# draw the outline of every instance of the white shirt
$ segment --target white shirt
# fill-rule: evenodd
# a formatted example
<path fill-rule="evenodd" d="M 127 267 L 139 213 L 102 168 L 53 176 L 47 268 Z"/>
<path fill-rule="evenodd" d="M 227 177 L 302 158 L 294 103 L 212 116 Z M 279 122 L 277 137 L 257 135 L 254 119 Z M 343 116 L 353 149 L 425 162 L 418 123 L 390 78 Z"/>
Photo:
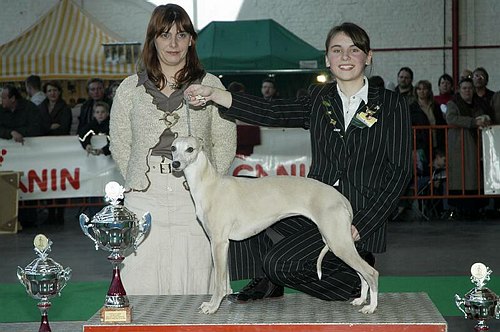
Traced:
<path fill-rule="evenodd" d="M 38 106 L 46 99 L 46 95 L 41 91 L 39 91 L 33 95 L 30 99 L 32 102 Z"/>
<path fill-rule="evenodd" d="M 343 107 L 344 116 L 345 124 L 345 128 L 349 128 L 348 127 L 362 100 L 367 104 L 368 100 L 368 80 L 365 75 L 364 79 L 364 83 L 361 89 L 352 96 L 348 97 L 341 91 L 339 86 L 337 83 L 337 89 L 342 101 Z"/>

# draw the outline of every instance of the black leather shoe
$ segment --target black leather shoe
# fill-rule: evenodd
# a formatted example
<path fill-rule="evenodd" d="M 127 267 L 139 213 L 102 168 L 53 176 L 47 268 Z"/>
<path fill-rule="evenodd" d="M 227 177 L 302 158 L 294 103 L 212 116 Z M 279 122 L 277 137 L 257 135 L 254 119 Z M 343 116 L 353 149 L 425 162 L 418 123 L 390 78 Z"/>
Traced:
<path fill-rule="evenodd" d="M 256 300 L 278 298 L 283 297 L 284 293 L 284 287 L 273 284 L 267 277 L 259 277 L 251 280 L 240 292 L 228 295 L 227 298 L 230 301 L 234 303 L 245 303 Z"/>

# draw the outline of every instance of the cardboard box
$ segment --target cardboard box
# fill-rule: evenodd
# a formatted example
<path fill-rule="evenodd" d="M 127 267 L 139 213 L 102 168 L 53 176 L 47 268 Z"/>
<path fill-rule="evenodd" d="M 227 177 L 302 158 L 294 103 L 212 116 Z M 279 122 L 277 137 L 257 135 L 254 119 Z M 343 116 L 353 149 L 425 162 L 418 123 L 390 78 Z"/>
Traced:
<path fill-rule="evenodd" d="M 19 180 L 23 172 L 7 171 L 0 171 L 0 197 L 1 195 L 0 204 L 0 234 L 11 233 L 17 233 L 18 229 L 18 194 Z"/>

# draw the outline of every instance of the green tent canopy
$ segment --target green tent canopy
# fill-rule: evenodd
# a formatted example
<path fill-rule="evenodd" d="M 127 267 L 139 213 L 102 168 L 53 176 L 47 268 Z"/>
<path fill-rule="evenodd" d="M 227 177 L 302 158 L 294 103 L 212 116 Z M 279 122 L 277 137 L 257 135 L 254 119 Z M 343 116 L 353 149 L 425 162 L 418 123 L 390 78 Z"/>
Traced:
<path fill-rule="evenodd" d="M 305 42 L 276 22 L 271 19 L 259 20 L 238 21 L 230 22 L 212 22 L 199 32 L 197 47 L 198 54 L 203 65 L 208 71 L 219 74 L 232 73 L 317 72 L 325 69 L 324 53 Z"/>

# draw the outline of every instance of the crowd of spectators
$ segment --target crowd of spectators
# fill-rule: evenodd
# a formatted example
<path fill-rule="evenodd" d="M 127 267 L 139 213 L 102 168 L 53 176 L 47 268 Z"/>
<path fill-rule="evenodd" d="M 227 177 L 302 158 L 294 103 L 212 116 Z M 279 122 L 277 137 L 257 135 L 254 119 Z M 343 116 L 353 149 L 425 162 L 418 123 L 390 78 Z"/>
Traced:
<path fill-rule="evenodd" d="M 90 79 L 87 84 L 88 99 L 79 99 L 77 104 L 71 107 L 66 102 L 63 96 L 63 90 L 59 82 L 51 80 L 42 84 L 40 76 L 32 75 L 24 81 L 26 93 L 24 97 L 21 89 L 12 84 L 4 85 L 1 89 L 2 102 L 0 108 L 0 138 L 14 141 L 20 144 L 25 144 L 25 137 L 69 135 L 78 135 L 83 147 L 89 154 L 110 156 L 109 147 L 109 112 L 113 96 L 119 83 L 112 83 L 106 92 L 104 88 L 104 81 L 98 78 Z M 19 219 L 23 226 L 30 226 L 46 222 L 56 224 L 64 224 L 64 213 L 63 202 L 59 199 L 54 202 L 59 206 L 40 210 L 30 207 L 19 210 Z M 93 147 L 92 137 L 98 135 L 104 137 L 104 144 L 99 143 L 103 140 L 95 140 L 100 145 Z M 28 201 L 27 205 L 32 205 L 33 201 Z"/>
<path fill-rule="evenodd" d="M 419 179 L 417 188 L 411 183 L 407 194 L 420 193 L 430 177 L 434 176 L 442 168 L 447 168 L 449 193 L 458 195 L 482 193 L 481 181 L 477 181 L 479 172 L 477 158 L 478 128 L 483 128 L 493 124 L 500 124 L 500 90 L 496 93 L 488 88 L 489 75 L 485 68 L 479 67 L 472 71 L 467 69 L 462 72 L 455 92 L 453 78 L 447 73 L 440 76 L 437 83 L 439 93 L 434 96 L 432 83 L 427 80 L 420 80 L 414 85 L 413 81 L 414 73 L 410 67 L 404 66 L 397 73 L 397 86 L 393 85 L 380 76 L 370 76 L 369 84 L 394 90 L 406 98 L 413 126 L 439 126 L 435 128 L 418 129 L 414 127 L 416 175 Z M 7 139 L 23 144 L 25 137 L 52 135 L 77 135 L 80 139 L 82 146 L 89 154 L 101 155 L 109 155 L 109 120 L 112 101 L 119 82 L 112 82 L 106 89 L 104 80 L 97 78 L 90 79 L 86 84 L 87 99 L 71 100 L 71 105 L 66 103 L 61 85 L 56 81 L 48 81 L 43 84 L 39 76 L 31 75 L 25 81 L 25 98 L 16 86 L 9 84 L 3 86 L 1 90 L 2 103 L 0 109 L 0 138 Z M 260 144 L 259 128 L 240 123 L 238 136 L 239 146 L 238 154 L 251 155 L 254 146 Z M 472 214 L 485 205 L 456 199 L 449 201 L 449 205 L 454 206 L 458 213 L 466 215 Z M 278 91 L 274 79 L 263 79 L 261 91 L 264 98 L 276 98 Z M 108 141 L 98 147 L 92 147 L 91 140 L 94 135 L 104 135 Z M 227 88 L 231 91 L 245 91 L 244 85 L 233 81 Z M 305 88 L 297 92 L 297 99 L 308 92 Z M 62 212 L 54 211 L 54 219 L 61 220 Z M 403 204 L 399 212 L 403 212 L 405 205 Z M 447 208 L 448 203 L 440 205 Z"/>
<path fill-rule="evenodd" d="M 492 125 L 500 124 L 498 104 L 494 100 L 500 100 L 500 91 L 496 93 L 487 88 L 489 76 L 485 68 L 479 67 L 472 71 L 465 69 L 458 81 L 457 91 L 453 91 L 453 78 L 447 74 L 443 74 L 438 81 L 439 94 L 434 96 L 431 82 L 422 79 L 413 87 L 413 71 L 408 67 L 402 67 L 398 73 L 398 84 L 394 90 L 407 98 L 414 132 L 414 158 L 416 174 L 416 180 L 409 184 L 407 195 L 429 195 L 429 184 L 435 182 L 434 195 L 453 195 L 466 197 L 449 199 L 439 204 L 441 211 L 433 211 L 441 216 L 446 215 L 453 218 L 475 218 L 489 204 L 488 200 L 476 198 L 466 198 L 467 195 L 484 195 L 481 155 L 480 130 Z M 408 202 L 401 204 L 397 217 L 408 207 Z M 495 209 L 499 208 L 497 200 L 493 200 Z M 427 126 L 438 126 L 433 128 Z"/>
<path fill-rule="evenodd" d="M 94 109 L 97 102 L 105 103 L 109 112 L 114 94 L 120 82 L 114 82 L 105 90 L 103 80 L 99 78 L 92 78 L 87 83 L 88 99 L 80 98 L 76 101 L 71 97 L 72 103 L 68 104 L 65 100 L 62 87 L 58 81 L 51 80 L 43 84 L 39 76 L 31 75 L 25 80 L 25 96 L 19 87 L 12 84 L 7 84 L 0 88 L 2 99 L 0 107 L 0 139 L 12 139 L 17 142 L 24 143 L 24 137 L 63 135 L 77 135 L 82 136 L 86 135 L 85 129 L 94 118 Z"/>

